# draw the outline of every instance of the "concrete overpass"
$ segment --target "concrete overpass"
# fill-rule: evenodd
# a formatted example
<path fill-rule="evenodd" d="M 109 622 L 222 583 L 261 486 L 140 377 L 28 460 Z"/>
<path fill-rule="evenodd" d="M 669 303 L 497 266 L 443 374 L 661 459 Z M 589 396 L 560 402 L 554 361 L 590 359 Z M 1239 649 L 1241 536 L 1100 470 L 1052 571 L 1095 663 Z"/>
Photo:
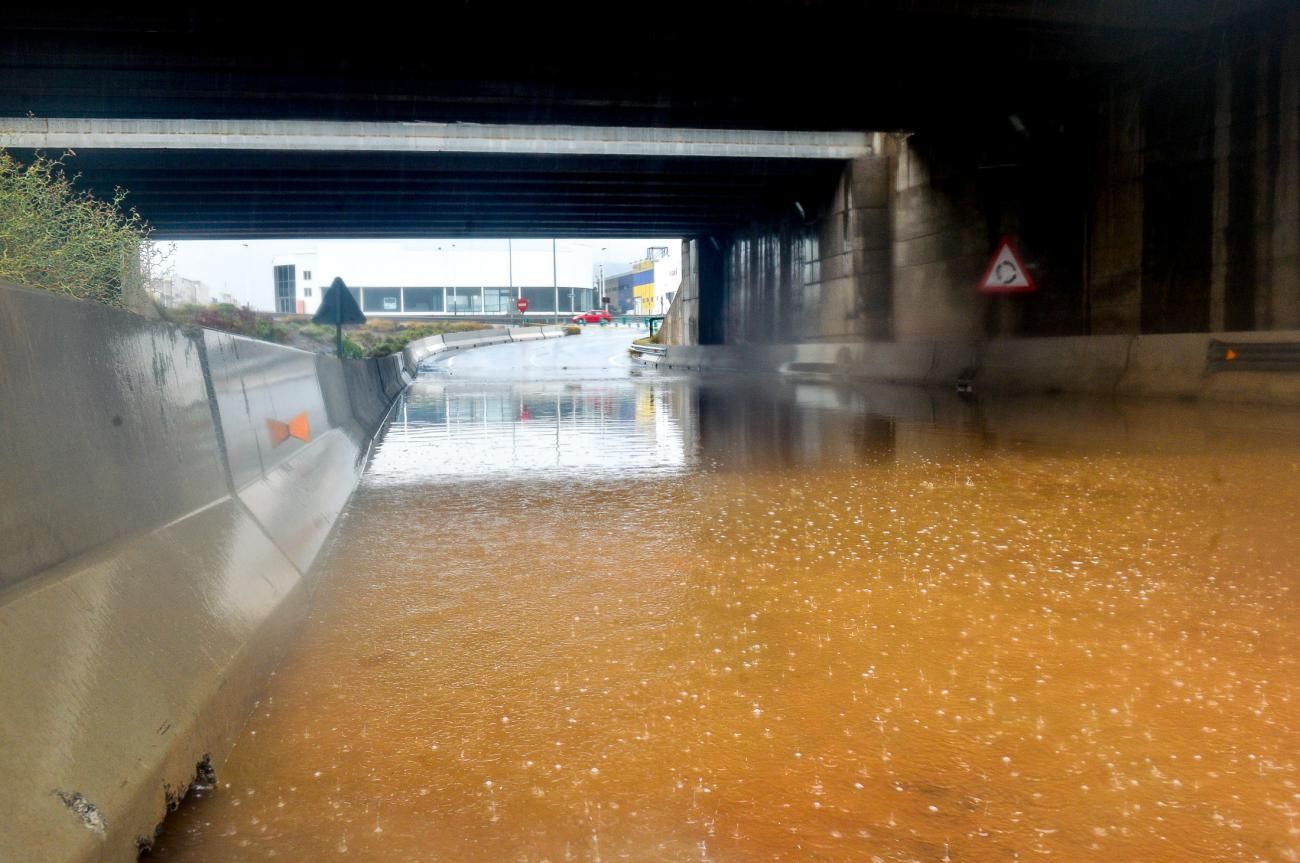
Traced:
<path fill-rule="evenodd" d="M 350 18 L 332 25 L 272 10 L 253 20 L 235 12 L 8 10 L 0 26 L 0 125 L 10 146 L 72 147 L 85 186 L 123 185 L 163 237 L 678 234 L 686 238 L 688 274 L 667 321 L 669 362 L 957 384 L 1296 403 L 1300 388 L 1285 361 L 1300 340 L 1300 11 L 1284 3 L 899 0 L 875 5 L 820 2 L 601 11 L 609 33 L 641 37 L 658 62 L 634 62 L 557 25 L 552 9 L 455 6 L 433 18 Z M 9 661 L 0 670 L 0 745 L 6 834 L 28 856 L 51 860 L 132 859 L 196 775 L 228 749 L 288 625 L 301 612 L 311 563 L 355 484 L 370 439 L 412 371 L 399 360 L 342 362 L 221 334 L 188 332 L 109 309 L 5 286 L 0 294 L 0 415 L 7 419 L 0 487 L 0 648 Z M 1016 296 L 981 296 L 974 288 L 1002 235 L 1016 238 L 1039 290 Z M 1269 356 L 1266 372 L 1230 366 L 1233 357 Z"/>
<path fill-rule="evenodd" d="M 193 122 L 303 121 L 312 124 L 492 124 L 516 143 L 540 126 L 663 133 L 680 144 L 698 131 L 859 132 L 874 130 L 931 133 L 956 145 L 982 169 L 1024 161 L 1024 129 L 1038 150 L 1065 122 L 1064 106 L 1094 102 L 1130 78 L 1164 80 L 1177 69 L 1205 68 L 1228 51 L 1249 49 L 1250 33 L 1273 30 L 1284 4 L 1259 0 L 1145 0 L 1136 3 L 915 0 L 865 3 L 781 1 L 739 5 L 658 4 L 652 9 L 592 10 L 580 27 L 539 6 L 464 4 L 401 17 L 350 15 L 344 21 L 267 9 L 84 11 L 12 10 L 0 24 L 0 117 L 43 120 L 175 121 L 173 141 L 193 140 Z M 73 148 L 84 185 L 103 191 L 121 185 L 162 237 L 509 235 L 724 235 L 749 222 L 780 217 L 796 202 L 816 219 L 834 186 L 827 164 L 760 153 L 693 152 L 680 146 L 639 152 L 575 149 L 571 139 L 525 149 L 446 147 L 377 150 L 350 133 L 345 146 L 318 149 L 294 132 L 257 148 L 185 149 L 140 135 L 125 149 L 104 150 L 104 127 L 91 124 L 74 134 L 9 139 Z M 384 137 L 429 140 L 428 127 L 344 126 Z"/>
<path fill-rule="evenodd" d="M 537 8 L 466 5 L 400 21 L 353 16 L 339 23 L 268 10 L 253 20 L 235 11 L 13 12 L 0 23 L 0 112 L 12 145 L 71 146 L 84 184 L 102 191 L 120 184 L 162 237 L 680 235 L 695 241 L 699 308 L 680 308 L 670 332 L 679 342 L 712 344 L 821 340 L 968 340 L 1004 336 L 1274 329 L 1300 326 L 1297 119 L 1300 43 L 1295 5 L 1267 1 L 1149 0 L 1138 2 L 778 2 L 703 8 L 673 2 L 643 11 L 599 11 L 603 44 Z M 1017 238 L 1040 290 L 1017 298 L 978 297 L 972 287 L 1003 234 Z M 797 133 L 861 133 L 880 129 L 862 153 L 799 150 Z M 767 129 L 785 149 L 744 149 Z M 320 128 L 334 129 L 336 146 L 308 140 Z M 135 120 L 129 135 L 111 134 L 111 122 Z M 701 129 L 722 146 L 699 149 Z"/>
<path fill-rule="evenodd" d="M 1168 51 L 1186 63 L 1218 46 L 1217 29 L 1228 22 L 1283 6 L 1270 0 L 1135 0 L 1121 4 L 1107 0 L 875 0 L 871 2 L 767 0 L 751 3 L 694 4 L 671 0 L 648 7 L 571 6 L 562 13 L 537 4 L 463 3 L 385 14 L 315 15 L 263 7 L 89 9 L 15 8 L 0 23 L 0 116 L 101 117 L 309 119 L 783 129 L 917 129 L 945 116 L 976 118 L 989 106 L 1030 102 L 1098 84 L 1121 62 Z"/>
<path fill-rule="evenodd" d="M 73 149 L 82 184 L 102 191 L 121 185 L 161 238 L 355 236 L 683 236 L 689 243 L 690 277 L 666 329 L 679 345 L 954 342 L 970 345 L 992 338 L 1297 329 L 1300 323 L 1300 14 L 1291 3 L 1265 1 L 1149 0 L 1137 3 L 903 0 L 870 4 L 773 2 L 702 9 L 682 3 L 597 14 L 608 41 L 592 46 L 588 28 L 566 27 L 547 10 L 462 5 L 430 17 L 328 21 L 270 11 L 253 20 L 232 11 L 146 10 L 76 16 L 30 8 L 0 23 L 0 145 Z M 1016 240 L 1039 290 L 1012 297 L 979 295 L 974 288 L 1003 235 Z"/>
<path fill-rule="evenodd" d="M 834 184 L 843 162 L 871 154 L 871 141 L 865 133 L 682 128 L 240 120 L 77 119 L 0 117 L 0 147 L 19 151 L 76 152 L 70 163 L 84 187 L 106 192 L 121 186 L 163 238 L 507 236 L 698 236 L 720 233 L 763 213 L 773 213 Z"/>

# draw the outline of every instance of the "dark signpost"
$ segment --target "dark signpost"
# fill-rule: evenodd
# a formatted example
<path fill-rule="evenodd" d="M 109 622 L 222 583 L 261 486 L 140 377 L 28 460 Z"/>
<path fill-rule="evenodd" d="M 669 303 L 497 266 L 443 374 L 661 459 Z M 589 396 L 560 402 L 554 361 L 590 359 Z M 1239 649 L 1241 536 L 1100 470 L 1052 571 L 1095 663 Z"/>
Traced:
<path fill-rule="evenodd" d="M 334 324 L 336 328 L 336 354 L 341 360 L 343 357 L 342 338 L 342 325 L 362 324 L 366 322 L 366 317 L 341 278 L 336 277 L 322 298 L 320 306 L 312 321 L 317 324 Z"/>

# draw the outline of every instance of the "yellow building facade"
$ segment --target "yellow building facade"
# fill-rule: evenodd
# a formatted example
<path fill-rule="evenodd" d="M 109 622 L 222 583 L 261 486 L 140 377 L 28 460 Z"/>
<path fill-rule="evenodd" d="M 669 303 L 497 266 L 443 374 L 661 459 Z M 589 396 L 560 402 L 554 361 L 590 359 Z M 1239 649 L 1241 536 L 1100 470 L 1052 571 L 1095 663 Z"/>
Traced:
<path fill-rule="evenodd" d="M 638 314 L 651 314 L 654 309 L 655 288 L 654 279 L 655 261 L 647 259 L 634 263 L 632 267 L 634 278 L 634 285 L 633 289 L 635 309 Z"/>

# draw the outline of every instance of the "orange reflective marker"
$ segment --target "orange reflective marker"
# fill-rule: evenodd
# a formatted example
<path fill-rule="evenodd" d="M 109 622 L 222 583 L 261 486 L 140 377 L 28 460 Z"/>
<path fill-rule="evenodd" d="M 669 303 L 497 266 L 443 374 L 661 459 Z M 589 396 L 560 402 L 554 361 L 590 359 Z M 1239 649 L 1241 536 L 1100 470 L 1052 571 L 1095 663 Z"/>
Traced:
<path fill-rule="evenodd" d="M 271 443 L 273 447 L 279 446 L 291 437 L 296 438 L 305 442 L 310 442 L 311 436 L 308 416 L 307 412 L 302 412 L 286 423 L 271 419 L 266 420 Z"/>
<path fill-rule="evenodd" d="M 1225 358 L 1227 361 L 1231 361 L 1237 359 L 1237 354 L 1235 350 L 1231 348 L 1227 348 Z"/>
<path fill-rule="evenodd" d="M 302 412 L 291 420 L 289 424 L 289 434 L 293 437 L 305 442 L 310 442 L 311 438 L 308 416 L 307 412 Z"/>
<path fill-rule="evenodd" d="M 271 419 L 266 420 L 272 446 L 274 447 L 279 445 L 289 438 L 289 427 L 287 424 Z"/>

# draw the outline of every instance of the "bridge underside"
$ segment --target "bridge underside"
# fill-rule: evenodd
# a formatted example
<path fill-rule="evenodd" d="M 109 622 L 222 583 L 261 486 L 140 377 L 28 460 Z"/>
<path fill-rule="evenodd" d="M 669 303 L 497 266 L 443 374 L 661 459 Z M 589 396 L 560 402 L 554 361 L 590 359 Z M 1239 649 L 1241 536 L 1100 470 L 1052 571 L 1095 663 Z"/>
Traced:
<path fill-rule="evenodd" d="M 85 150 L 68 160 L 69 168 L 81 174 L 79 185 L 105 195 L 117 185 L 130 191 L 127 201 L 151 222 L 159 239 L 430 237 L 521 237 L 584 236 L 588 237 L 703 236 L 724 232 L 745 221 L 791 208 L 812 189 L 830 188 L 842 169 L 839 163 L 822 160 L 519 156 L 448 154 L 347 153 L 265 151 Z"/>
<path fill-rule="evenodd" d="M 1060 96 L 1062 87 L 1092 84 L 1110 66 L 1162 44 L 1180 44 L 1185 56 L 1214 43 L 1214 23 L 1269 3 L 1258 0 L 1158 0 L 1038 2 L 1027 0 L 764 0 L 743 4 L 668 2 L 555 8 L 544 4 L 442 3 L 398 13 L 330 15 L 264 6 L 252 14 L 239 6 L 75 9 L 27 3 L 6 10 L 0 29 L 0 116 L 242 118 L 473 122 L 792 129 L 914 129 L 939 116 L 976 117 L 990 105 Z"/>
<path fill-rule="evenodd" d="M 137 118 L 542 124 L 780 130 L 946 130 L 955 136 L 1113 87 L 1119 69 L 1158 79 L 1169 64 L 1210 64 L 1224 44 L 1218 26 L 1226 20 L 1266 13 L 1270 0 L 1152 0 L 1045 3 L 1022 0 L 886 0 L 871 2 L 771 0 L 741 5 L 669 3 L 558 12 L 541 4 L 460 3 L 391 15 L 312 16 L 295 10 L 161 9 L 68 10 L 33 6 L 9 10 L 0 23 L 0 118 Z M 627 157 L 263 152 L 103 152 L 78 146 L 70 167 L 100 193 L 120 185 L 162 238 L 476 235 L 709 236 L 808 205 L 808 197 L 830 195 L 835 172 L 818 162 Z"/>
<path fill-rule="evenodd" d="M 607 130 L 693 132 L 856 133 L 871 141 L 860 154 L 776 157 L 748 152 L 585 150 L 559 140 L 552 151 L 408 150 L 393 141 L 374 148 L 179 149 L 175 142 L 115 150 L 94 135 L 49 146 L 77 150 L 69 165 L 97 193 L 121 185 L 160 237 L 679 236 L 692 240 L 693 289 L 678 292 L 676 339 L 706 344 L 937 339 L 961 341 L 989 337 L 1300 328 L 1300 9 L 1282 0 L 1061 0 L 884 0 L 878 3 L 790 0 L 727 7 L 670 2 L 649 8 L 602 9 L 582 21 L 561 21 L 550 8 L 470 3 L 425 16 L 316 19 L 272 11 L 252 20 L 233 11 L 128 11 L 75 16 L 63 10 L 18 9 L 0 21 L 0 116 L 23 122 L 76 119 L 375 124 L 416 121 L 412 137 L 441 122 L 453 138 L 468 124 L 507 124 L 525 138 L 540 124 Z M 1016 241 L 1039 290 L 1015 297 L 979 294 L 981 276 L 1004 235 Z M 21 145 L 0 130 L 0 147 Z"/>

